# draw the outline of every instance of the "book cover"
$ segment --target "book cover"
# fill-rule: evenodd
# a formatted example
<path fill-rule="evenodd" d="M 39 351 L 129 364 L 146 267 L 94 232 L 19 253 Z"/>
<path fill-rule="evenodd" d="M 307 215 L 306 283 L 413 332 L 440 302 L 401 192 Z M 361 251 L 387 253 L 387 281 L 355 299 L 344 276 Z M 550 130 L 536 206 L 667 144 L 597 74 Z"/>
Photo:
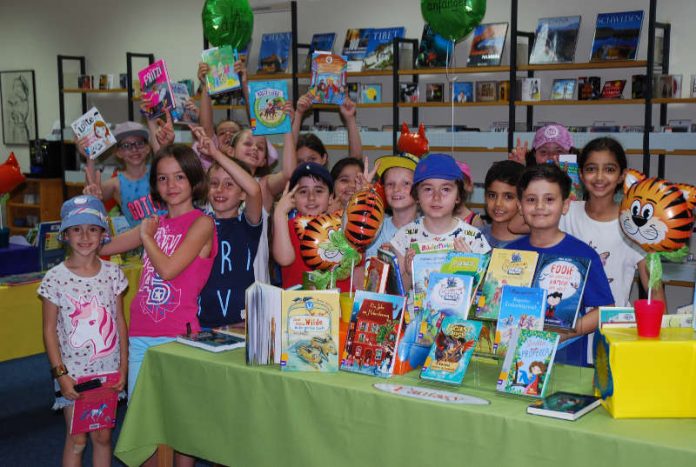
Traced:
<path fill-rule="evenodd" d="M 473 276 L 433 272 L 429 274 L 427 291 L 423 300 L 420 322 L 416 343 L 431 347 L 443 320 L 446 316 L 458 316 L 466 320 L 468 315 L 472 291 L 473 281 Z"/>
<path fill-rule="evenodd" d="M 520 100 L 525 101 L 541 101 L 541 78 L 523 78 L 521 81 L 521 85 Z"/>
<path fill-rule="evenodd" d="M 197 333 L 179 335 L 176 339 L 180 343 L 212 352 L 221 352 L 235 349 L 245 347 L 245 339 L 241 337 L 215 331 L 202 331 Z"/>
<path fill-rule="evenodd" d="M 636 325 L 634 309 L 633 307 L 598 307 L 598 329 L 601 330 L 604 326 L 619 327 L 635 327 Z"/>
<path fill-rule="evenodd" d="M 527 413 L 572 421 L 576 420 L 600 405 L 601 399 L 598 397 L 567 392 L 556 392 L 543 399 L 530 404 L 527 409 Z"/>
<path fill-rule="evenodd" d="M 536 30 L 534 44 L 529 59 L 529 63 L 534 65 L 538 64 L 569 63 L 574 61 L 578 33 L 581 21 L 581 16 L 566 16 L 562 17 L 539 18 Z"/>
<path fill-rule="evenodd" d="M 470 102 L 474 102 L 474 83 L 469 81 L 470 82 L 457 82 L 455 81 L 452 85 L 452 100 L 457 103 Z"/>
<path fill-rule="evenodd" d="M 447 316 L 443 321 L 420 374 L 422 379 L 452 384 L 461 384 L 478 341 L 482 323 L 478 321 L 470 321 L 457 316 Z"/>
<path fill-rule="evenodd" d="M 251 115 L 250 122 L 253 134 L 258 136 L 259 135 L 285 134 L 291 131 L 291 122 L 289 117 L 283 109 L 284 105 L 289 99 L 287 82 L 283 80 L 275 81 L 250 81 L 248 85 L 249 91 L 249 107 Z"/>
<path fill-rule="evenodd" d="M 350 82 L 346 84 L 347 94 L 349 99 L 356 103 L 360 102 L 360 83 L 354 82 Z"/>
<path fill-rule="evenodd" d="M 550 377 L 559 340 L 559 334 L 552 332 L 515 328 L 511 337 L 509 349 L 505 356 L 496 389 L 502 392 L 530 396 L 538 398 L 544 398 L 548 386 L 547 383 Z"/>
<path fill-rule="evenodd" d="M 140 85 L 142 102 L 141 110 L 147 119 L 154 119 L 164 114 L 165 110 L 173 107 L 173 99 L 170 81 L 165 61 L 161 59 L 138 72 L 138 77 Z"/>
<path fill-rule="evenodd" d="M 483 254 L 453 251 L 448 252 L 444 262 L 441 267 L 440 272 L 454 274 L 459 274 L 468 275 L 473 277 L 473 289 L 475 290 L 480 283 L 487 269 L 489 260 L 489 255 Z"/>
<path fill-rule="evenodd" d="M 347 61 L 345 57 L 340 55 L 319 53 L 315 52 L 312 58 L 312 73 L 309 91 L 313 98 L 313 103 L 320 103 L 341 105 L 345 98 L 346 70 Z"/>
<path fill-rule="evenodd" d="M 403 284 L 397 257 L 393 252 L 379 248 L 377 257 L 389 265 L 388 273 L 388 277 L 386 289 L 386 293 L 394 295 L 403 296 L 406 294 Z"/>
<path fill-rule="evenodd" d="M 286 371 L 309 371 L 332 372 L 338 371 L 338 354 L 340 307 L 338 290 L 312 291 L 294 290 L 283 292 L 282 303 L 282 341 L 281 370 Z"/>
<path fill-rule="evenodd" d="M 588 258 L 580 257 L 569 257 L 557 255 L 542 254 L 539 260 L 536 272 L 534 276 L 533 286 L 542 288 L 547 291 L 547 305 L 544 325 L 565 330 L 574 330 L 579 310 L 582 303 L 582 297 L 591 263 Z"/>
<path fill-rule="evenodd" d="M 591 52 L 590 62 L 616 60 L 632 60 L 636 59 L 644 11 L 633 11 L 610 13 L 601 13 L 597 15 L 596 26 Z"/>
<path fill-rule="evenodd" d="M 345 56 L 346 61 L 362 61 L 366 55 L 370 37 L 371 28 L 364 28 L 360 29 L 352 28 L 347 30 L 343 48 L 342 55 Z"/>
<path fill-rule="evenodd" d="M 490 24 L 481 24 L 477 26 L 474 31 L 474 37 L 472 41 L 469 56 L 467 60 L 467 66 L 496 66 L 500 65 L 507 34 L 508 23 L 492 23 Z"/>
<path fill-rule="evenodd" d="M 87 112 L 72 123 L 71 126 L 76 140 L 83 140 L 85 143 L 85 153 L 90 159 L 94 160 L 114 145 L 116 144 L 116 140 L 111 131 L 108 125 L 96 107 L 92 107 Z"/>
<path fill-rule="evenodd" d="M 578 100 L 591 100 L 600 98 L 601 84 L 601 77 L 590 76 L 592 77 L 579 77 L 577 86 L 578 90 Z"/>
<path fill-rule="evenodd" d="M 171 84 L 172 92 L 174 100 L 174 106 L 171 113 L 174 123 L 189 124 L 198 122 L 197 114 L 187 109 L 186 104 L 190 97 L 188 89 L 185 83 L 176 82 Z"/>
<path fill-rule="evenodd" d="M 607 80 L 604 85 L 601 92 L 600 97 L 602 99 L 621 99 L 623 96 L 623 91 L 627 80 Z"/>
<path fill-rule="evenodd" d="M 341 370 L 383 377 L 389 377 L 393 374 L 394 366 L 397 357 L 396 351 L 399 344 L 405 301 L 405 297 L 362 291 L 358 290 L 355 295 L 352 313 L 340 366 Z"/>
<path fill-rule="evenodd" d="M 245 293 L 246 315 L 246 363 L 254 365 L 262 365 L 279 364 L 281 355 L 281 313 L 283 289 L 257 281 L 246 289 Z"/>
<path fill-rule="evenodd" d="M 510 92 L 510 84 L 509 80 L 498 81 L 498 100 L 507 102 L 508 100 L 509 102 Z"/>
<path fill-rule="evenodd" d="M 414 103 L 419 101 L 419 94 L 418 83 L 414 82 L 399 82 L 400 102 L 409 103 Z"/>
<path fill-rule="evenodd" d="M 368 70 L 375 70 L 392 69 L 394 62 L 394 53 L 393 40 L 396 38 L 403 38 L 405 34 L 405 27 L 392 27 L 388 28 L 375 28 L 370 30 L 366 53 L 363 59 L 364 68 Z"/>
<path fill-rule="evenodd" d="M 43 222 L 38 225 L 37 244 L 39 248 L 40 267 L 42 271 L 46 271 L 61 263 L 65 257 L 65 252 L 63 245 L 59 239 L 59 234 L 61 221 L 54 221 L 52 222 Z"/>
<path fill-rule="evenodd" d="M 389 275 L 389 263 L 386 262 L 377 257 L 372 257 L 369 261 L 364 280 L 364 290 L 379 293 L 386 293 L 387 283 Z"/>
<path fill-rule="evenodd" d="M 292 40 L 291 32 L 280 32 L 278 33 L 266 33 L 262 34 L 257 71 L 257 73 L 271 74 L 278 73 L 283 73 L 287 71 L 288 67 L 289 52 Z"/>
<path fill-rule="evenodd" d="M 475 354 L 488 357 L 497 357 L 493 351 L 493 343 L 496 331 L 496 321 L 480 321 L 482 324 L 480 335 L 475 350 Z"/>
<path fill-rule="evenodd" d="M 645 74 L 640 74 L 636 75 L 632 75 L 631 82 L 631 97 L 634 99 L 642 99 L 646 97 L 647 93 L 647 78 Z"/>
<path fill-rule="evenodd" d="M 517 328 L 535 330 L 542 330 L 544 323 L 544 314 L 546 306 L 546 290 L 538 288 L 505 285 L 502 289 L 499 315 L 497 323 L 493 348 L 495 355 L 504 356 L 508 349 L 513 330 Z"/>
<path fill-rule="evenodd" d="M 119 393 L 112 389 L 112 386 L 119 382 L 120 376 L 119 372 L 113 372 L 109 373 L 97 374 L 77 377 L 77 384 L 97 379 L 101 380 L 101 386 L 96 388 L 81 392 L 81 397 L 75 401 L 73 415 L 70 426 L 70 434 L 74 435 L 107 428 L 111 429 L 115 427 L 116 421 L 116 411 Z"/>
<path fill-rule="evenodd" d="M 529 287 L 532 283 L 539 255 L 535 252 L 529 251 L 501 249 L 493 248 L 485 278 L 481 287 L 482 292 L 477 305 L 476 317 L 479 318 L 496 320 L 499 315 L 501 294 L 503 285 L 512 285 Z"/>
<path fill-rule="evenodd" d="M 367 84 L 361 84 L 361 92 L 360 103 L 382 103 L 382 85 L 377 83 L 371 83 Z"/>
<path fill-rule="evenodd" d="M 426 83 L 426 102 L 444 102 L 444 83 Z"/>
<path fill-rule="evenodd" d="M 448 64 L 448 57 L 451 63 L 453 53 L 453 49 L 452 42 L 433 31 L 430 25 L 426 23 L 424 25 L 418 53 L 416 60 L 416 68 L 445 68 Z"/>
<path fill-rule="evenodd" d="M 654 86 L 653 97 L 658 98 L 680 98 L 682 93 L 681 91 L 682 87 L 682 75 L 656 75 L 653 80 Z"/>
<path fill-rule="evenodd" d="M 692 74 L 691 77 L 691 83 L 689 97 L 694 98 L 692 97 L 696 97 L 696 74 Z"/>
<path fill-rule="evenodd" d="M 204 50 L 201 55 L 202 61 L 208 64 L 210 70 L 206 77 L 208 92 L 210 96 L 221 94 L 241 88 L 241 82 L 238 74 L 234 72 L 234 64 L 239 58 L 238 51 L 230 46 L 222 46 Z"/>
<path fill-rule="evenodd" d="M 555 79 L 552 85 L 552 89 L 550 99 L 553 100 L 571 100 L 575 99 L 576 79 Z"/>
<path fill-rule="evenodd" d="M 332 53 L 336 37 L 336 33 L 319 33 L 313 34 L 308 52 L 307 59 L 305 65 L 305 71 L 310 72 L 311 70 L 311 59 L 314 52 L 317 51 Z"/>
<path fill-rule="evenodd" d="M 571 191 L 569 197 L 571 201 L 583 199 L 583 186 L 579 176 L 579 167 L 577 161 L 577 154 L 561 154 L 559 157 L 559 167 L 568 175 L 571 180 Z"/>
<path fill-rule="evenodd" d="M 413 281 L 412 288 L 414 300 L 414 312 L 417 313 L 421 310 L 425 296 L 428 291 L 430 274 L 434 272 L 440 272 L 441 268 L 447 257 L 448 250 L 434 253 L 417 253 L 414 257 L 412 264 L 412 279 Z"/>
<path fill-rule="evenodd" d="M 498 100 L 497 90 L 497 81 L 476 81 L 476 89 L 475 100 L 478 102 L 492 102 Z"/>

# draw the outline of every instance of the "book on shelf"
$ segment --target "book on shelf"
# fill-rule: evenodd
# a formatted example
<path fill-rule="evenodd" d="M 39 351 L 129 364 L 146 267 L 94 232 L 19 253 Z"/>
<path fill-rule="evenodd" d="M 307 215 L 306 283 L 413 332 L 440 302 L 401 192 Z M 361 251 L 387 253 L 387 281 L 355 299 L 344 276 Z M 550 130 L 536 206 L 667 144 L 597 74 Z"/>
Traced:
<path fill-rule="evenodd" d="M 252 131 L 254 135 L 263 135 L 284 134 L 291 131 L 291 123 L 289 115 L 285 112 L 284 107 L 289 98 L 288 85 L 286 81 L 282 80 L 275 80 L 273 81 L 252 81 L 248 82 L 250 121 Z"/>
<path fill-rule="evenodd" d="M 618 60 L 635 60 L 639 43 L 642 23 L 644 14 L 643 10 L 611 13 L 598 13 L 596 21 L 595 32 L 591 50 L 590 62 Z"/>
<path fill-rule="evenodd" d="M 655 75 L 653 81 L 654 86 L 653 93 L 654 98 L 681 98 L 682 79 L 682 75 L 675 75 L 667 74 L 665 75 Z"/>
<path fill-rule="evenodd" d="M 545 325 L 548 327 L 571 332 L 575 328 L 591 263 L 589 259 L 584 257 L 575 257 L 547 254 L 542 254 L 539 259 L 532 286 L 542 288 L 547 291 L 547 303 L 545 319 Z"/>
<path fill-rule="evenodd" d="M 505 285 L 502 288 L 499 314 L 497 322 L 493 350 L 496 355 L 504 356 L 507 352 L 513 331 L 517 328 L 536 330 L 543 330 L 546 301 L 546 291 L 541 288 Z"/>
<path fill-rule="evenodd" d="M 470 81 L 458 82 L 456 81 L 452 83 L 452 88 L 451 92 L 452 100 L 457 103 L 470 102 L 474 102 L 474 83 Z"/>
<path fill-rule="evenodd" d="M 314 52 L 317 51 L 332 53 L 336 37 L 336 33 L 319 33 L 313 34 L 305 63 L 305 72 L 311 72 L 311 59 Z"/>
<path fill-rule="evenodd" d="M 427 346 L 432 345 L 444 317 L 452 315 L 467 319 L 469 311 L 471 297 L 473 289 L 473 277 L 464 275 L 433 272 L 429 274 L 427 291 L 423 300 L 422 309 L 416 343 Z"/>
<path fill-rule="evenodd" d="M 172 82 L 171 85 L 174 104 L 171 114 L 173 122 L 186 125 L 198 122 L 198 116 L 196 112 L 192 112 L 186 105 L 190 97 L 189 91 L 187 86 L 185 83 L 177 82 Z"/>
<path fill-rule="evenodd" d="M 595 396 L 566 392 L 556 392 L 540 400 L 529 405 L 526 412 L 533 415 L 538 415 L 560 419 L 574 421 L 593 410 L 601 404 L 601 398 Z"/>
<path fill-rule="evenodd" d="M 378 28 L 371 29 L 368 35 L 369 38 L 365 55 L 363 59 L 364 69 L 371 70 L 375 70 L 392 69 L 394 62 L 394 53 L 393 40 L 396 38 L 403 38 L 405 34 L 405 27 Z"/>
<path fill-rule="evenodd" d="M 559 17 L 539 18 L 536 30 L 533 48 L 528 62 L 533 65 L 542 64 L 565 63 L 571 63 L 574 61 L 577 39 L 581 20 L 581 16 L 567 16 L 563 17 Z"/>
<path fill-rule="evenodd" d="M 61 221 L 53 221 L 51 222 L 41 222 L 38 226 L 37 237 L 37 244 L 39 248 L 39 258 L 41 270 L 46 271 L 61 263 L 65 257 L 65 250 L 59 238 Z"/>
<path fill-rule="evenodd" d="M 426 102 L 444 102 L 444 83 L 426 83 Z"/>
<path fill-rule="evenodd" d="M 141 111 L 147 119 L 154 119 L 165 114 L 165 110 L 173 108 L 173 99 L 170 81 L 165 61 L 161 59 L 139 71 L 138 74 L 142 96 Z"/>
<path fill-rule="evenodd" d="M 357 290 L 355 294 L 351 318 L 341 359 L 340 368 L 341 370 L 383 377 L 389 377 L 393 374 L 401 332 L 405 302 L 405 297 Z"/>
<path fill-rule="evenodd" d="M 690 84 L 691 84 L 690 88 L 689 97 L 693 98 L 696 97 L 696 74 L 692 74 Z"/>
<path fill-rule="evenodd" d="M 550 99 L 553 100 L 574 100 L 576 95 L 575 91 L 576 85 L 576 80 L 571 78 L 572 79 L 556 79 L 553 81 L 551 94 Z"/>
<path fill-rule="evenodd" d="M 360 103 L 382 103 L 382 85 L 378 83 L 370 83 L 368 84 L 362 84 L 361 86 Z"/>
<path fill-rule="evenodd" d="M 578 100 L 591 100 L 600 98 L 601 86 L 601 77 L 591 76 L 589 77 L 579 77 L 577 86 L 578 90 Z"/>
<path fill-rule="evenodd" d="M 621 126 L 617 125 L 615 121 L 595 121 L 592 126 L 589 127 L 588 132 L 607 133 L 620 132 Z"/>
<path fill-rule="evenodd" d="M 461 317 L 452 315 L 444 318 L 420 374 L 421 379 L 452 384 L 461 384 L 467 369 L 480 335 L 482 323 L 478 321 L 466 320 Z"/>
<path fill-rule="evenodd" d="M 425 23 L 423 27 L 423 31 L 416 60 L 416 68 L 445 68 L 448 64 L 447 60 L 449 56 L 451 62 L 453 54 L 453 49 L 452 42 L 433 31 L 430 25 Z"/>
<path fill-rule="evenodd" d="M 114 89 L 114 75 L 112 74 L 100 74 L 99 79 L 99 90 L 109 90 Z"/>
<path fill-rule="evenodd" d="M 501 101 L 505 101 L 505 102 L 509 101 L 510 93 L 510 80 L 503 80 L 499 81 L 497 86 L 498 88 L 497 93 L 498 91 L 498 100 Z"/>
<path fill-rule="evenodd" d="M 100 381 L 98 387 L 80 392 L 81 397 L 75 400 L 72 417 L 70 423 L 70 434 L 72 435 L 104 429 L 113 429 L 116 424 L 116 410 L 118 403 L 119 393 L 112 388 L 120 381 L 120 372 L 105 373 L 80 376 L 76 378 L 76 384 L 82 384 L 96 379 Z"/>
<path fill-rule="evenodd" d="M 94 88 L 93 83 L 94 80 L 92 75 L 88 75 L 84 74 L 86 75 L 78 75 L 77 79 L 78 87 L 79 89 L 86 90 L 90 90 Z"/>
<path fill-rule="evenodd" d="M 386 288 L 386 293 L 394 295 L 403 296 L 407 293 L 404 288 L 397 256 L 389 250 L 380 249 L 378 251 L 377 257 L 389 265 L 387 285 Z"/>
<path fill-rule="evenodd" d="M 216 353 L 245 347 L 245 339 L 241 337 L 215 331 L 202 331 L 197 333 L 185 334 L 177 336 L 176 340 L 180 343 Z"/>
<path fill-rule="evenodd" d="M 631 95 L 632 99 L 642 99 L 646 98 L 647 92 L 647 78 L 645 74 L 637 74 L 631 76 Z"/>
<path fill-rule="evenodd" d="M 522 78 L 520 81 L 520 101 L 541 101 L 541 78 Z"/>
<path fill-rule="evenodd" d="M 627 80 L 607 80 L 604 84 L 600 96 L 601 99 L 621 99 L 623 96 L 623 91 Z"/>
<path fill-rule="evenodd" d="M 287 72 L 288 68 L 290 46 L 292 41 L 292 32 L 279 32 L 277 33 L 266 33 L 262 34 L 258 62 L 257 73 L 271 74 Z"/>
<path fill-rule="evenodd" d="M 312 72 L 309 92 L 313 99 L 313 103 L 332 104 L 341 105 L 345 98 L 346 70 L 347 61 L 344 56 L 339 55 L 315 52 L 312 57 Z"/>
<path fill-rule="evenodd" d="M 399 101 L 403 103 L 415 103 L 419 101 L 419 94 L 418 83 L 414 82 L 400 82 L 399 85 Z"/>
<path fill-rule="evenodd" d="M 497 90 L 497 81 L 476 81 L 476 86 L 475 101 L 480 102 L 493 102 L 498 100 Z"/>
<path fill-rule="evenodd" d="M 364 290 L 379 293 L 386 293 L 387 283 L 389 276 L 389 263 L 386 262 L 377 257 L 371 257 L 368 266 L 365 272 L 364 285 Z"/>
<path fill-rule="evenodd" d="M 681 133 L 689 132 L 693 131 L 692 128 L 692 119 L 672 119 L 669 120 L 666 128 L 668 128 L 670 132 Z"/>
<path fill-rule="evenodd" d="M 496 389 L 502 392 L 541 398 L 545 397 L 560 336 L 553 332 L 515 328 L 511 336 L 509 348 L 505 356 L 497 384 Z"/>
<path fill-rule="evenodd" d="M 234 70 L 234 63 L 239 60 L 239 56 L 238 51 L 230 46 L 222 46 L 207 49 L 202 51 L 201 55 L 202 61 L 208 65 L 209 69 L 206 79 L 208 94 L 212 96 L 217 95 L 238 89 L 242 86 L 239 76 Z"/>
<path fill-rule="evenodd" d="M 576 154 L 561 154 L 559 157 L 559 167 L 568 175 L 571 180 L 571 191 L 569 197 L 570 201 L 583 200 L 583 186 L 579 176 L 579 168 Z"/>
<path fill-rule="evenodd" d="M 349 99 L 356 103 L 360 102 L 360 83 L 356 82 L 350 82 L 346 84 L 347 95 Z"/>
<path fill-rule="evenodd" d="M 83 143 L 86 156 L 93 160 L 97 158 L 117 143 L 108 125 L 96 107 L 92 107 L 87 112 L 72 123 L 71 127 L 75 137 L 75 140 L 84 142 Z"/>
<path fill-rule="evenodd" d="M 345 57 L 347 61 L 359 61 L 362 65 L 362 60 L 366 57 L 367 49 L 370 39 L 369 33 L 370 35 L 371 28 L 351 28 L 347 30 L 342 53 Z"/>
<path fill-rule="evenodd" d="M 507 34 L 508 23 L 478 24 L 474 30 L 474 36 L 472 40 L 470 52 L 467 61 L 467 66 L 499 66 L 501 62 L 502 56 Z"/>
<path fill-rule="evenodd" d="M 317 291 L 297 290 L 291 290 L 283 291 L 281 316 L 282 324 L 282 338 L 281 371 L 300 371 L 333 372 L 338 371 L 338 351 L 340 308 L 338 289 Z"/>

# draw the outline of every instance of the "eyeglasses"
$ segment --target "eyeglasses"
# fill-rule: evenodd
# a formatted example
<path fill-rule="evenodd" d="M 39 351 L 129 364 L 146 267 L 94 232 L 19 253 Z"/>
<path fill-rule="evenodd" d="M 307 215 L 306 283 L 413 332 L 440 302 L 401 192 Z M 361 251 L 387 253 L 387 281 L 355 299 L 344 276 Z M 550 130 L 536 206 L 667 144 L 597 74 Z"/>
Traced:
<path fill-rule="evenodd" d="M 118 145 L 119 149 L 122 149 L 126 151 L 136 150 L 140 150 L 147 144 L 143 141 L 137 141 L 139 142 L 129 143 L 122 143 Z"/>

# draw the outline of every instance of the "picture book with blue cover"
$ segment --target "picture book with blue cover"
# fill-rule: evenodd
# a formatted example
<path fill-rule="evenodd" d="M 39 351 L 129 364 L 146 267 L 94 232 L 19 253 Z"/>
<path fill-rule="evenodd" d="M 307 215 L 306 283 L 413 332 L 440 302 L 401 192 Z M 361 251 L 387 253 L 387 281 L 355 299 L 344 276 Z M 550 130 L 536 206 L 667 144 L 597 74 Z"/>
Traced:
<path fill-rule="evenodd" d="M 542 330 L 544 323 L 544 314 L 546 306 L 546 291 L 541 288 L 504 285 L 502 289 L 500 308 L 496 329 L 494 345 L 494 353 L 500 357 L 506 354 L 513 331 L 517 328 L 536 330 Z"/>
<path fill-rule="evenodd" d="M 334 104 L 341 105 L 345 99 L 346 95 L 346 72 L 347 60 L 345 56 L 318 52 L 315 52 L 312 57 L 312 71 L 309 92 L 313 99 L 313 103 Z"/>
<path fill-rule="evenodd" d="M 277 33 L 262 33 L 257 73 L 282 73 L 287 71 L 290 47 L 292 41 L 291 32 L 281 32 Z"/>
<path fill-rule="evenodd" d="M 578 33 L 581 22 L 581 16 L 565 16 L 563 17 L 539 18 L 534 43 L 529 59 L 530 64 L 568 63 L 574 61 Z"/>
<path fill-rule="evenodd" d="M 438 253 L 421 253 L 415 255 L 412 264 L 412 278 L 413 282 L 412 287 L 414 298 L 414 313 L 418 313 L 422 307 L 425 296 L 428 289 L 430 274 L 434 272 L 440 272 L 442 266 L 446 260 L 447 256 L 447 252 L 442 252 Z"/>
<path fill-rule="evenodd" d="M 545 325 L 558 329 L 573 330 L 575 327 L 589 270 L 591 264 L 589 259 L 584 257 L 567 257 L 558 255 L 542 254 L 539 259 L 532 286 L 545 289 L 547 293 L 547 305 L 545 315 Z"/>
<path fill-rule="evenodd" d="M 459 316 L 464 319 L 468 318 L 473 282 L 473 277 L 464 275 L 439 273 L 433 272 L 429 274 L 427 291 L 423 303 L 419 329 L 416 343 L 423 345 L 431 346 L 442 321 L 447 316 Z"/>
<path fill-rule="evenodd" d="M 591 61 L 632 60 L 636 58 L 644 12 L 641 10 L 611 13 L 601 13 L 597 15 L 595 32 L 591 52 Z"/>
<path fill-rule="evenodd" d="M 445 68 L 448 64 L 447 62 L 448 56 L 451 63 L 453 52 L 453 46 L 452 42 L 433 31 L 430 25 L 426 23 L 424 25 L 418 53 L 416 60 L 416 66 L 419 68 Z"/>
<path fill-rule="evenodd" d="M 503 392 L 541 398 L 545 396 L 548 386 L 548 381 L 550 377 L 559 340 L 559 334 L 552 332 L 515 328 L 511 337 L 510 346 L 505 356 L 496 389 Z"/>
<path fill-rule="evenodd" d="M 346 36 L 343 48 L 342 53 L 346 58 L 346 60 L 353 61 L 362 61 L 365 57 L 367 53 L 367 49 L 370 39 L 370 33 L 373 28 L 360 28 L 362 29 L 352 28 L 347 30 Z"/>
<path fill-rule="evenodd" d="M 362 84 L 361 86 L 360 103 L 382 103 L 382 88 L 381 84 L 377 83 L 370 83 L 368 84 Z"/>
<path fill-rule="evenodd" d="M 288 99 L 288 85 L 286 81 L 282 80 L 275 81 L 250 81 L 248 85 L 249 89 L 249 106 L 251 117 L 250 121 L 253 134 L 258 135 L 284 134 L 291 131 L 291 123 L 289 115 L 285 113 L 283 108 Z"/>
<path fill-rule="evenodd" d="M 481 321 L 470 321 L 457 316 L 447 316 L 443 320 L 429 354 L 425 362 L 420 375 L 422 379 L 452 384 L 461 384 L 467 369 L 478 340 L 482 325 Z"/>
<path fill-rule="evenodd" d="M 377 28 L 371 29 L 368 35 L 369 38 L 365 57 L 363 58 L 364 68 L 368 70 L 392 69 L 394 62 L 394 55 L 393 40 L 396 38 L 403 38 L 405 34 L 405 27 L 391 27 L 389 28 Z"/>
<path fill-rule="evenodd" d="M 452 85 L 452 91 L 451 95 L 453 101 L 457 103 L 472 102 L 474 101 L 474 83 L 470 81 L 466 81 L 464 82 L 454 82 Z"/>
<path fill-rule="evenodd" d="M 490 24 L 480 24 L 475 28 L 470 51 L 467 61 L 467 66 L 496 66 L 500 65 L 507 34 L 508 23 L 494 23 Z"/>
<path fill-rule="evenodd" d="M 336 37 L 336 33 L 319 33 L 313 34 L 310 44 L 306 62 L 306 71 L 311 71 L 311 60 L 312 56 L 315 51 L 319 51 L 332 53 Z"/>

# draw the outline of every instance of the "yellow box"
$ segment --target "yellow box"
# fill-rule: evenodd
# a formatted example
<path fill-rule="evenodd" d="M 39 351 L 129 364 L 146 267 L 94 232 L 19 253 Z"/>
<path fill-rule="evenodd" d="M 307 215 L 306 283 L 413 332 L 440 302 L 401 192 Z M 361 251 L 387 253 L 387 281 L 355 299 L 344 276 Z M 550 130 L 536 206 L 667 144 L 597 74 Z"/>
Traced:
<path fill-rule="evenodd" d="M 696 418 L 696 334 L 692 329 L 676 328 L 662 328 L 660 338 L 650 339 L 637 337 L 636 328 L 604 328 L 599 339 L 596 358 L 598 394 L 602 390 L 609 395 L 601 402 L 614 418 Z"/>

